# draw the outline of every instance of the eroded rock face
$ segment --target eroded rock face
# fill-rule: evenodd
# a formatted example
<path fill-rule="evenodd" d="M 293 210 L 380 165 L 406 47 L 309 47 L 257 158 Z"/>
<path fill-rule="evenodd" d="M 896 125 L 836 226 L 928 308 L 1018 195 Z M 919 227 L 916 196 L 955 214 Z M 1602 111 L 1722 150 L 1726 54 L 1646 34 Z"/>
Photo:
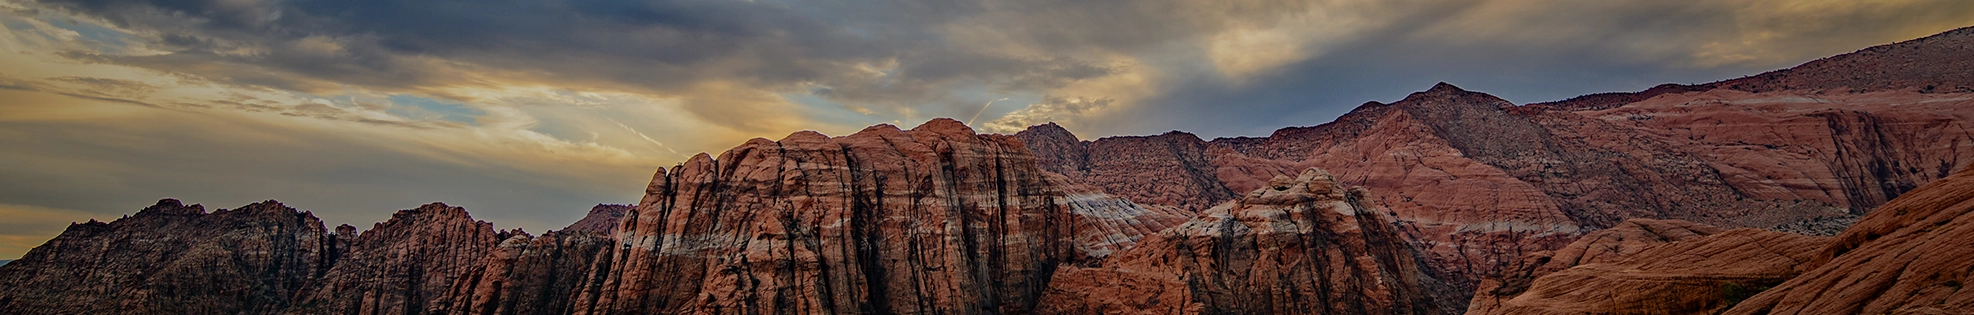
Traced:
<path fill-rule="evenodd" d="M 1052 183 L 1064 192 L 1062 203 L 1070 209 L 1074 223 L 1071 242 L 1079 265 L 1092 266 L 1100 264 L 1103 259 L 1131 248 L 1145 237 L 1179 225 L 1191 219 L 1193 213 L 1168 206 L 1137 204 L 1125 198 L 1110 195 L 1097 188 L 1073 182 L 1058 174 L 1049 174 Z"/>
<path fill-rule="evenodd" d="M 1039 125 L 1016 135 L 1036 149 L 1043 167 L 1141 204 L 1170 206 L 1192 212 L 1234 197 L 1224 192 L 1257 189 L 1269 178 L 1314 166 L 1330 170 L 1343 182 L 1381 192 L 1368 202 L 1391 209 L 1414 245 L 1426 250 L 1429 269 L 1471 289 L 1484 277 L 1499 276 L 1526 254 L 1558 249 L 1584 233 L 1610 227 L 1630 218 L 1675 219 L 1727 227 L 1771 228 L 1826 235 L 1899 194 L 1974 162 L 1974 94 L 1959 87 L 1974 81 L 1974 67 L 1936 66 L 1968 64 L 1961 56 L 1974 54 L 1974 29 L 1961 29 L 1917 40 L 1868 49 L 1758 76 L 1700 85 L 1663 85 L 1643 92 L 1592 95 L 1561 102 L 1520 106 L 1492 96 L 1442 84 L 1390 104 L 1370 102 L 1324 125 L 1280 129 L 1268 137 L 1202 140 L 1180 132 L 1148 137 L 1114 137 L 1081 142 L 1057 125 Z M 1854 72 L 1868 67 L 1883 67 L 1883 71 Z"/>
<path fill-rule="evenodd" d="M 703 154 L 656 175 L 646 197 L 618 233 L 619 246 L 602 286 L 585 291 L 578 301 L 596 301 L 578 308 L 577 314 L 786 312 L 791 313 L 1022 313 L 1032 309 L 1057 266 L 1077 258 L 1070 240 L 1075 228 L 1063 194 L 1017 140 L 1006 136 L 978 135 L 956 121 L 940 118 L 908 131 L 881 124 L 846 137 L 832 138 L 812 132 L 796 133 L 776 142 L 757 138 L 714 159 Z"/>
<path fill-rule="evenodd" d="M 176 200 L 164 199 L 134 215 L 108 223 L 93 221 L 72 225 L 58 237 L 30 251 L 23 258 L 0 267 L 0 309 L 9 314 L 224 314 L 273 312 L 290 306 L 291 297 L 332 267 L 341 251 L 338 235 L 327 233 L 318 218 L 273 201 L 251 204 L 236 209 L 207 212 L 202 205 L 184 205 Z"/>
<path fill-rule="evenodd" d="M 1457 312 L 1462 301 L 1438 300 L 1446 287 L 1424 272 L 1385 214 L 1358 201 L 1365 195 L 1362 190 L 1346 191 L 1330 174 L 1312 168 L 1293 178 L 1281 177 L 1239 199 L 1226 202 L 1177 227 L 1157 233 L 1102 268 L 1064 268 L 1057 275 L 1038 313 L 1057 314 L 1439 314 Z"/>
<path fill-rule="evenodd" d="M 1640 250 L 1613 258 L 1588 257 L 1591 261 L 1540 276 L 1521 293 L 1485 301 L 1479 296 L 1467 314 L 1715 314 L 1758 292 L 1808 270 L 1808 262 L 1826 242 L 1827 238 L 1752 229 L 1738 229 L 1701 236 L 1693 235 L 1680 240 L 1645 246 Z M 1626 249 L 1638 248 L 1619 242 L 1611 245 Z"/>
<path fill-rule="evenodd" d="M 1813 269 L 1750 298 L 1725 313 L 1731 314 L 1974 314 L 1974 290 L 1965 289 L 1968 283 L 1974 282 L 1974 247 L 1967 242 L 1974 239 L 1974 168 L 1965 168 L 1944 178 L 1904 194 L 1881 207 L 1845 231 L 1806 261 Z"/>
<path fill-rule="evenodd" d="M 551 231 L 537 238 L 518 232 L 501 242 L 481 263 L 482 268 L 462 274 L 440 303 L 451 314 L 490 315 L 573 314 L 578 306 L 594 302 L 576 300 L 584 288 L 601 282 L 608 276 L 598 268 L 609 266 L 616 239 L 614 233 L 633 206 L 604 204 L 593 207 L 585 217 L 561 230 Z"/>
<path fill-rule="evenodd" d="M 497 315 L 535 314 L 544 315 L 573 313 L 576 306 L 584 304 L 576 300 L 584 286 L 601 282 L 606 275 L 597 272 L 597 266 L 608 266 L 615 239 L 607 235 L 578 230 L 551 231 L 539 237 L 514 235 L 503 241 L 481 262 L 482 268 L 464 273 L 440 302 L 447 305 L 438 308 L 454 314 Z"/>
<path fill-rule="evenodd" d="M 1679 220 L 1630 219 L 1610 228 L 1587 234 L 1564 247 L 1553 251 L 1539 251 L 1525 256 L 1518 262 L 1503 270 L 1501 275 L 1483 278 L 1467 311 L 1474 314 L 1499 312 L 1500 303 L 1524 293 L 1537 278 L 1580 265 L 1614 262 L 1649 248 L 1668 243 L 1710 235 L 1726 231 L 1722 228 Z"/>
<path fill-rule="evenodd" d="M 349 251 L 320 280 L 309 287 L 286 312 L 292 314 L 445 314 L 451 312 L 453 288 L 472 272 L 483 269 L 487 257 L 501 241 L 522 233 L 495 231 L 491 223 L 472 219 L 463 208 L 449 206 L 442 203 L 432 203 L 413 209 L 399 211 L 391 218 L 356 236 Z"/>

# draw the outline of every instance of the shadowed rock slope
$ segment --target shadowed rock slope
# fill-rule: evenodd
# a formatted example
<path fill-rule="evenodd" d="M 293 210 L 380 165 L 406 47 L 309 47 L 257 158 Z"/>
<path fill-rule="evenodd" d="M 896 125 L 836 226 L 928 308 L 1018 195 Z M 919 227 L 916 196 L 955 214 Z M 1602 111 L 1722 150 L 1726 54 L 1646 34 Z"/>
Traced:
<path fill-rule="evenodd" d="M 272 201 L 209 212 L 202 205 L 186 205 L 168 198 L 127 217 L 108 223 L 94 221 L 72 224 L 62 234 L 13 262 L 0 267 L 0 309 L 9 314 L 225 314 L 274 312 L 290 306 L 291 297 L 327 272 L 345 249 L 346 240 L 325 231 L 316 217 Z"/>
<path fill-rule="evenodd" d="M 1421 270 L 1414 253 L 1401 238 L 1386 215 L 1360 202 L 1366 192 L 1343 189 L 1330 174 L 1313 168 L 1294 178 L 1279 177 L 1241 198 L 1224 203 L 1179 226 L 1151 236 L 1114 262 L 1098 268 L 1067 268 L 1059 271 L 1042 304 L 1042 314 L 1457 314 L 1462 302 L 1448 299 L 1456 294 Z"/>
<path fill-rule="evenodd" d="M 305 294 L 298 297 L 294 308 L 287 311 L 292 314 L 399 314 L 446 313 L 449 305 L 437 302 L 446 300 L 450 289 L 466 272 L 483 268 L 483 259 L 499 241 L 515 233 L 494 230 L 491 223 L 474 220 L 461 208 L 433 202 L 415 209 L 399 211 L 390 219 L 355 237 L 348 255 L 342 258 Z M 354 229 L 339 228 L 340 234 Z"/>

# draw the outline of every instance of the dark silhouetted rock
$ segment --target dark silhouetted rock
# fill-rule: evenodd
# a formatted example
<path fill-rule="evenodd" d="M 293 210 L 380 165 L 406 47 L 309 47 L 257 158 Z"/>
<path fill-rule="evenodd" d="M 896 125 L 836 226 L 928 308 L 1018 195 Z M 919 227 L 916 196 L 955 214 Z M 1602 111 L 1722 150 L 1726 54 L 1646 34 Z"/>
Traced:
<path fill-rule="evenodd" d="M 0 267 L 0 309 L 9 314 L 213 314 L 268 313 L 288 307 L 293 296 L 332 267 L 341 251 L 336 235 L 326 232 L 318 218 L 271 200 L 234 209 L 208 212 L 200 205 L 185 205 L 167 198 L 128 217 L 108 223 L 95 221 L 73 224 L 60 235 L 13 262 Z"/>

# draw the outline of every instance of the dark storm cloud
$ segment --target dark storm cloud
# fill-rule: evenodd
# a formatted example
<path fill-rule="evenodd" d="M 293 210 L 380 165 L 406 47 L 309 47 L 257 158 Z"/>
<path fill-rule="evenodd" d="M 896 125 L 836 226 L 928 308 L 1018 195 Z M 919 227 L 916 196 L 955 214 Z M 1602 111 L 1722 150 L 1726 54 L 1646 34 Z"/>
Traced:
<path fill-rule="evenodd" d="M 687 0 L 677 1 L 278 1 L 222 0 L 208 1 L 46 1 L 55 6 L 100 17 L 128 29 L 154 31 L 171 54 L 147 56 L 102 56 L 105 61 L 230 80 L 237 83 L 314 92 L 345 84 L 390 90 L 477 83 L 471 77 L 484 72 L 499 72 L 511 79 L 580 84 L 606 89 L 686 94 L 699 83 L 712 80 L 729 81 L 765 89 L 818 81 L 846 87 L 870 82 L 845 82 L 835 76 L 857 65 L 909 54 L 938 57 L 947 69 L 970 64 L 1004 70 L 1005 57 L 945 53 L 933 42 L 916 42 L 909 39 L 931 37 L 913 25 L 861 25 L 812 15 L 797 3 Z M 933 68 L 921 80 L 940 81 L 969 71 Z"/>

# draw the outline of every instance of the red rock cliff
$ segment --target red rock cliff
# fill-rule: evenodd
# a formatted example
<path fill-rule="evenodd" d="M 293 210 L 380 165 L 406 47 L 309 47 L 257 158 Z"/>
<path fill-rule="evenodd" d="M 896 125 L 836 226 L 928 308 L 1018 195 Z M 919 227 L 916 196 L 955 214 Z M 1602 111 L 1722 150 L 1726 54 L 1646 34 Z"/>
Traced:
<path fill-rule="evenodd" d="M 1412 249 L 1404 242 L 1385 213 L 1361 203 L 1363 190 L 1346 191 L 1330 174 L 1313 168 L 1295 178 L 1281 177 L 1239 199 L 1217 205 L 1191 221 L 1148 237 L 1114 262 L 1099 268 L 1066 268 L 1059 272 L 1039 313 L 1058 314 L 1456 314 L 1465 301 L 1450 300 L 1455 293 L 1421 270 Z"/>
<path fill-rule="evenodd" d="M 602 285 L 584 291 L 577 314 L 782 312 L 791 313 L 1021 313 L 1032 309 L 1057 266 L 1077 258 L 1070 240 L 1074 226 L 1062 192 L 1017 140 L 1005 136 L 979 135 L 956 121 L 940 118 L 908 131 L 881 124 L 846 137 L 833 138 L 804 131 L 775 142 L 757 138 L 714 159 L 703 154 L 655 176 L 647 195 L 617 234 L 620 244 Z"/>
<path fill-rule="evenodd" d="M 296 298 L 295 307 L 286 311 L 291 314 L 442 314 L 450 312 L 451 304 L 444 303 L 452 293 L 451 288 L 463 280 L 463 276 L 484 266 L 484 259 L 502 239 L 510 237 L 511 233 L 495 231 L 491 223 L 472 219 L 463 208 L 449 206 L 442 203 L 432 203 L 414 209 L 398 211 L 390 220 L 380 223 L 356 237 L 346 255 L 318 281 Z"/>

